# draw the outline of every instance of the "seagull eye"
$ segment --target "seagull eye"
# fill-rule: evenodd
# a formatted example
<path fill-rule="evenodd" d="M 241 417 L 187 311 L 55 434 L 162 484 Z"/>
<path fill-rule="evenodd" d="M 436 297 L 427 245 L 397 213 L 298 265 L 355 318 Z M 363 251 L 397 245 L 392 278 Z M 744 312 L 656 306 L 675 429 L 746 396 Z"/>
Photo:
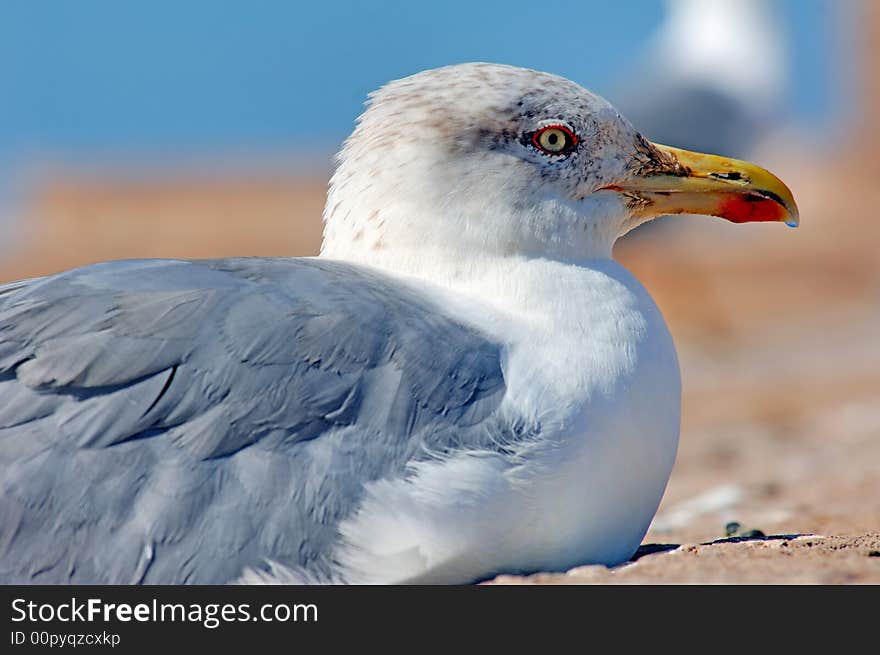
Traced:
<path fill-rule="evenodd" d="M 541 128 L 532 135 L 532 142 L 535 147 L 546 154 L 553 155 L 561 155 L 566 154 L 572 150 L 578 143 L 577 136 L 567 127 L 560 125 L 552 125 Z"/>

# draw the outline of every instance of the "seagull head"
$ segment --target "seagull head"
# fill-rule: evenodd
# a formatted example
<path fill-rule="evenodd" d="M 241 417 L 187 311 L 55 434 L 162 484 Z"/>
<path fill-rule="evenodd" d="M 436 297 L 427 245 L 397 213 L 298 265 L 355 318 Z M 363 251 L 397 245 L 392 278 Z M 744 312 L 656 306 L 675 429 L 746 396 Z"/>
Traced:
<path fill-rule="evenodd" d="M 642 223 L 664 214 L 688 213 L 721 217 L 734 222 L 780 221 L 797 226 L 798 212 L 791 192 L 776 176 L 753 164 L 720 156 L 692 152 L 649 142 L 607 101 L 571 81 L 551 74 L 497 64 L 468 63 L 431 70 L 392 82 L 370 95 L 368 106 L 338 156 L 325 210 L 323 255 L 383 265 L 406 258 L 415 262 L 438 257 L 465 259 L 480 254 L 575 261 L 609 256 L 615 239 Z"/>

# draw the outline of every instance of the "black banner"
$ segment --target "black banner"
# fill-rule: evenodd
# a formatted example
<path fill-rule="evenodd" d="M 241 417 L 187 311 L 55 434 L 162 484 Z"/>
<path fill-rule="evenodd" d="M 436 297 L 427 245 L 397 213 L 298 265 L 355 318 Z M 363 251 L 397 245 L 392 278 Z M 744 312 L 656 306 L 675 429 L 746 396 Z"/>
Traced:
<path fill-rule="evenodd" d="M 848 588 L 755 587 L 514 587 L 492 586 L 450 587 L 297 587 L 282 586 L 155 587 L 49 587 L 0 587 L 6 629 L 0 640 L 0 653 L 66 649 L 136 651 L 190 647 L 240 649 L 271 645 L 286 646 L 285 651 L 300 651 L 307 645 L 321 648 L 409 644 L 414 652 L 441 642 L 471 644 L 477 639 L 496 645 L 530 639 L 580 639 L 588 647 L 599 634 L 621 645 L 640 640 L 662 645 L 674 630 L 676 644 L 691 630 L 718 629 L 718 645 L 735 633 L 737 639 L 756 628 L 786 632 L 786 625 L 813 630 L 820 625 L 830 626 L 836 615 L 855 628 L 877 602 Z"/>

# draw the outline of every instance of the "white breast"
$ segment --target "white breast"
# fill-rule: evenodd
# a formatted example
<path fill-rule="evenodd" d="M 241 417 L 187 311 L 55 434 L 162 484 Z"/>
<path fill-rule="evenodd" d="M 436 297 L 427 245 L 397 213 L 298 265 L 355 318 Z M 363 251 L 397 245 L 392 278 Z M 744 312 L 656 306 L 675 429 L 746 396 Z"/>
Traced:
<path fill-rule="evenodd" d="M 546 263 L 545 284 L 541 284 L 546 307 L 557 308 L 544 323 L 536 322 L 533 333 L 512 348 L 509 369 L 510 402 L 540 418 L 544 438 L 523 454 L 526 460 L 514 474 L 521 497 L 515 531 L 510 536 L 509 568 L 525 570 L 560 570 L 584 563 L 616 564 L 630 557 L 640 543 L 656 511 L 674 463 L 680 427 L 681 383 L 674 345 L 664 321 L 652 299 L 634 277 L 613 261 L 604 260 L 587 269 Z"/>
<path fill-rule="evenodd" d="M 386 582 L 462 583 L 500 571 L 562 570 L 585 563 L 616 564 L 630 557 L 641 541 L 658 506 L 674 462 L 679 432 L 681 390 L 678 365 L 673 343 L 659 310 L 638 281 L 612 260 L 599 260 L 587 267 L 532 260 L 510 268 L 492 267 L 468 285 L 468 292 L 491 300 L 500 311 L 471 311 L 477 304 L 463 301 L 460 314 L 506 344 L 505 377 L 509 388 L 501 411 L 524 417 L 540 426 L 540 436 L 513 455 L 462 453 L 451 460 L 418 464 L 417 475 L 406 481 L 383 481 L 371 486 L 359 513 L 342 525 L 342 535 L 358 548 L 343 547 L 338 554 L 353 581 Z"/>

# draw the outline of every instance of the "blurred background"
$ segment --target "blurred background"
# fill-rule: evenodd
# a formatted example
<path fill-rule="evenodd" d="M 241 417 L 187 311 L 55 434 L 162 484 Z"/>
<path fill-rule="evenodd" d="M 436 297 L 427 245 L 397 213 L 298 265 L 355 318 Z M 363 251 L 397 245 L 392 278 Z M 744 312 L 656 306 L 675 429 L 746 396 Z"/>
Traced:
<path fill-rule="evenodd" d="M 320 242 L 320 216 L 334 152 L 351 129 L 367 93 L 388 80 L 440 65 L 480 59 L 554 71 L 611 99 L 652 141 L 748 158 L 773 170 L 790 185 L 800 206 L 802 226 L 796 231 L 777 225 L 738 226 L 698 217 L 665 218 L 622 239 L 615 254 L 648 286 L 669 321 L 679 349 L 685 391 L 682 439 L 677 467 L 648 541 L 703 541 L 722 536 L 726 520 L 768 532 L 850 534 L 880 531 L 880 199 L 880 3 L 854 0 L 643 0 L 627 2 L 510 0 L 502 4 L 452 0 L 442 3 L 260 0 L 256 2 L 79 0 L 75 3 L 6 2 L 0 10 L 0 283 L 102 260 L 141 257 L 292 256 L 316 254 Z"/>

